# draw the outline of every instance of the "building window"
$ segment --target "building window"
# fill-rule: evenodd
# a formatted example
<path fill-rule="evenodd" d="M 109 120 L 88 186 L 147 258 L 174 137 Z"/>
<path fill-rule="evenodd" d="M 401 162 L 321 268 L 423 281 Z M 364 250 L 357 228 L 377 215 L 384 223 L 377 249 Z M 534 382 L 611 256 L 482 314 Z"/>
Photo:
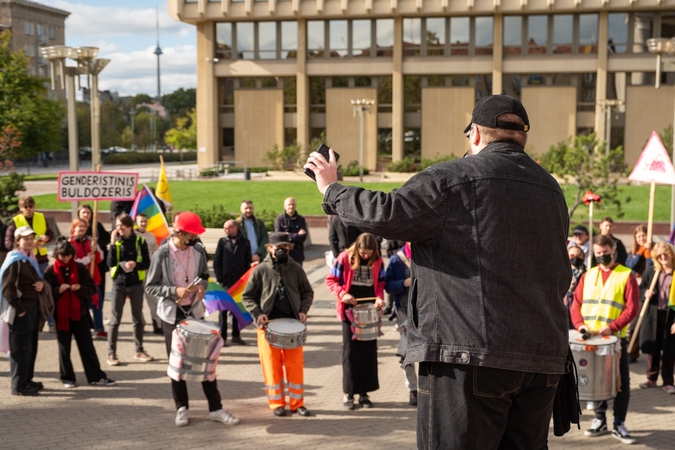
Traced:
<path fill-rule="evenodd" d="M 35 46 L 31 44 L 27 44 L 25 47 L 25 53 L 26 55 L 31 57 L 35 56 Z"/>
<path fill-rule="evenodd" d="M 293 145 L 297 143 L 297 128 L 285 128 L 284 131 L 284 146 L 289 146 Z"/>
<path fill-rule="evenodd" d="M 452 17 L 450 20 L 450 44 L 451 48 L 450 55 L 464 56 L 469 54 L 469 35 L 470 37 L 469 22 L 470 22 L 468 17 Z"/>
<path fill-rule="evenodd" d="M 337 77 L 332 77 L 331 80 L 331 87 L 334 88 L 344 88 L 349 87 L 349 78 L 345 76 L 339 76 Z"/>
<path fill-rule="evenodd" d="M 493 51 L 493 17 L 475 17 L 475 35 L 474 39 L 475 51 L 475 55 L 492 55 Z"/>
<path fill-rule="evenodd" d="M 310 77 L 310 113 L 326 113 L 326 95 L 325 78 L 321 77 Z"/>
<path fill-rule="evenodd" d="M 245 89 L 256 89 L 257 87 L 257 83 L 256 78 L 252 77 L 242 77 L 240 80 L 240 88 Z"/>
<path fill-rule="evenodd" d="M 573 17 L 570 13 L 565 15 L 553 15 L 553 54 L 568 54 L 573 53 Z"/>
<path fill-rule="evenodd" d="M 283 84 L 284 96 L 284 113 L 293 113 L 297 112 L 297 81 L 295 77 L 288 77 L 282 79 Z"/>
<path fill-rule="evenodd" d="M 393 19 L 378 19 L 375 21 L 376 33 L 376 37 L 377 57 L 384 56 L 390 57 L 393 56 L 393 44 L 394 40 L 393 33 Z"/>
<path fill-rule="evenodd" d="M 330 57 L 334 57 L 341 58 L 347 56 L 349 47 L 348 38 L 348 20 L 332 20 L 328 22 L 329 24 L 329 41 Z"/>
<path fill-rule="evenodd" d="M 504 55 L 520 55 L 522 52 L 522 16 L 504 16 L 503 29 L 504 29 L 503 44 L 504 46 L 503 51 Z"/>
<path fill-rule="evenodd" d="M 352 23 L 352 56 L 357 57 L 371 57 L 371 20 L 354 20 Z"/>
<path fill-rule="evenodd" d="M 404 76 L 404 111 L 408 113 L 415 113 L 420 112 L 421 106 L 421 98 L 422 94 L 421 87 L 421 76 Z"/>
<path fill-rule="evenodd" d="M 597 53 L 598 35 L 598 14 L 581 14 L 579 17 L 579 53 L 586 54 L 593 54 Z"/>
<path fill-rule="evenodd" d="M 611 53 L 628 53 L 628 24 L 630 15 L 626 13 L 613 13 L 608 15 L 608 51 Z"/>
<path fill-rule="evenodd" d="M 234 78 L 219 78 L 219 83 L 220 113 L 234 113 L 234 86 L 235 82 Z"/>
<path fill-rule="evenodd" d="M 308 58 L 324 57 L 325 45 L 325 21 L 307 21 L 307 42 Z"/>
<path fill-rule="evenodd" d="M 446 22 L 446 18 L 427 18 L 425 21 L 425 31 L 426 41 L 425 56 L 443 56 L 445 52 L 446 36 L 445 30 Z"/>
<path fill-rule="evenodd" d="M 660 37 L 671 38 L 675 35 L 675 14 L 669 13 L 661 13 L 661 33 Z"/>
<path fill-rule="evenodd" d="M 43 26 L 41 24 L 37 24 L 37 36 L 42 36 L 43 34 Z"/>
<path fill-rule="evenodd" d="M 548 34 L 548 16 L 542 15 L 533 15 L 527 17 L 528 23 L 528 35 L 527 54 L 547 54 Z"/>
<path fill-rule="evenodd" d="M 392 113 L 392 104 L 393 100 L 392 91 L 392 79 L 391 75 L 386 77 L 379 77 L 377 87 L 377 101 L 378 113 Z"/>
<path fill-rule="evenodd" d="M 277 22 L 257 22 L 258 42 L 258 59 L 277 59 Z"/>
<path fill-rule="evenodd" d="M 215 57 L 222 59 L 232 59 L 232 23 L 216 23 L 216 42 Z"/>
<path fill-rule="evenodd" d="M 56 39 L 55 32 L 55 27 L 51 26 L 48 28 L 49 38 L 49 39 L 54 40 Z"/>
<path fill-rule="evenodd" d="M 403 18 L 403 56 L 421 56 L 421 19 L 417 18 Z"/>
<path fill-rule="evenodd" d="M 293 21 L 285 21 L 281 23 L 281 59 L 292 59 L 297 57 L 297 36 L 298 38 L 297 22 Z"/>
<path fill-rule="evenodd" d="M 354 86 L 357 87 L 371 87 L 372 85 L 372 81 L 371 77 L 367 76 L 356 76 L 358 77 L 354 77 Z"/>
<path fill-rule="evenodd" d="M 262 77 L 260 80 L 260 87 L 269 89 L 270 88 L 277 88 L 277 79 L 274 77 Z"/>
<path fill-rule="evenodd" d="M 35 28 L 33 23 L 29 22 L 24 22 L 24 34 L 29 35 L 34 35 L 35 33 Z"/>
<path fill-rule="evenodd" d="M 236 24 L 236 46 L 238 59 L 255 59 L 254 36 L 254 22 L 240 22 Z"/>

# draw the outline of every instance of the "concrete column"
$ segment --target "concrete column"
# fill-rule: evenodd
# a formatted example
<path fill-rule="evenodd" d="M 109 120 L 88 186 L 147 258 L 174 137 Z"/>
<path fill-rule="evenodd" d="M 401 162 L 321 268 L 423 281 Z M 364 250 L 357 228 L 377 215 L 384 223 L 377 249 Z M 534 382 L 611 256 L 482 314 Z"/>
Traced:
<path fill-rule="evenodd" d="M 220 131 L 218 121 L 217 80 L 214 74 L 213 60 L 215 51 L 215 24 L 210 21 L 197 23 L 197 75 L 198 79 L 197 102 L 197 160 L 199 169 L 215 165 L 219 159 L 218 135 Z"/>
<path fill-rule="evenodd" d="M 75 74 L 73 69 L 73 73 L 64 73 L 66 79 L 67 113 L 68 132 L 69 164 L 69 170 L 72 172 L 79 172 L 79 155 L 76 104 Z M 71 203 L 71 217 L 74 219 L 78 217 L 77 210 L 79 206 L 79 202 L 75 201 Z M 63 72 L 70 70 L 66 67 Z"/>
<path fill-rule="evenodd" d="M 596 96 L 595 119 L 595 125 L 594 130 L 600 142 L 604 139 L 606 131 L 605 123 L 606 119 L 603 108 L 597 103 L 606 100 L 607 84 L 608 50 L 608 12 L 605 10 L 599 12 L 598 23 L 598 48 L 596 84 Z"/>
<path fill-rule="evenodd" d="M 492 94 L 497 95 L 503 92 L 503 14 L 495 14 L 493 20 L 493 58 L 492 81 Z"/>
<path fill-rule="evenodd" d="M 399 161 L 403 159 L 404 149 L 404 81 L 402 70 L 403 18 L 397 15 L 394 19 L 393 65 L 392 78 L 392 161 Z"/>
<path fill-rule="evenodd" d="M 310 107 L 309 84 L 309 78 L 306 71 L 307 39 L 307 19 L 298 19 L 297 26 L 298 33 L 297 42 L 297 54 L 296 59 L 297 63 L 296 74 L 296 119 L 297 141 L 303 152 L 310 143 L 309 113 Z M 314 149 L 307 149 L 310 151 L 316 150 Z"/>

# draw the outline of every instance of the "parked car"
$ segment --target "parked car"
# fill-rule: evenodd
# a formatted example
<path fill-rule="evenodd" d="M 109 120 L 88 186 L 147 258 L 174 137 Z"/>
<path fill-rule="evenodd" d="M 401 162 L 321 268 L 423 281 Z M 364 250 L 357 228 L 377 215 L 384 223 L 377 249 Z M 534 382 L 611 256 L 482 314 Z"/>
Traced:
<path fill-rule="evenodd" d="M 123 147 L 119 146 L 112 146 L 112 147 L 102 150 L 102 154 L 107 155 L 111 154 L 124 153 L 129 152 L 129 150 Z"/>
<path fill-rule="evenodd" d="M 80 147 L 79 150 L 79 156 L 80 160 L 85 160 L 89 161 L 92 160 L 92 152 L 91 147 Z"/>

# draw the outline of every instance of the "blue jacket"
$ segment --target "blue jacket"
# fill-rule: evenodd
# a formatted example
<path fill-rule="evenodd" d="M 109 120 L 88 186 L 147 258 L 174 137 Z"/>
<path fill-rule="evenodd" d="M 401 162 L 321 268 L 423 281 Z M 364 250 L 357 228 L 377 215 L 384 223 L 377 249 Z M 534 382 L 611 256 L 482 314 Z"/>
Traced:
<path fill-rule="evenodd" d="M 385 288 L 386 292 L 392 295 L 396 308 L 405 311 L 407 311 L 408 296 L 409 288 L 404 286 L 404 280 L 410 276 L 410 272 L 407 266 L 401 259 L 398 254 L 393 254 L 389 261 L 389 264 L 386 270 L 386 281 Z"/>

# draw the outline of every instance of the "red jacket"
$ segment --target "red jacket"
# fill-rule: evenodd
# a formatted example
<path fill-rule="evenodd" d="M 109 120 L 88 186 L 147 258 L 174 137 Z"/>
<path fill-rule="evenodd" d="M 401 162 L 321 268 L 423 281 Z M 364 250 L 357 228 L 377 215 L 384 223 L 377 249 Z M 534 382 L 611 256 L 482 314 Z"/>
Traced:
<path fill-rule="evenodd" d="M 75 259 L 78 260 L 90 255 L 89 254 L 91 251 L 91 237 L 87 236 L 85 240 L 81 242 L 75 237 L 71 235 L 70 241 L 75 249 L 76 253 Z M 102 260 L 102 255 L 100 250 L 97 244 L 97 248 L 95 252 L 95 257 L 94 272 L 93 276 L 94 282 L 97 286 L 101 283 L 101 277 L 98 265 Z M 85 266 L 89 269 L 89 263 Z"/>
<path fill-rule="evenodd" d="M 354 271 L 351 267 L 349 259 L 349 251 L 345 250 L 339 254 L 330 272 L 325 278 L 327 286 L 332 294 L 336 295 L 337 299 L 336 308 L 338 319 L 345 320 L 344 312 L 345 306 L 341 300 L 343 296 L 349 292 L 354 275 Z M 385 275 L 383 260 L 379 257 L 374 263 L 372 267 L 373 273 L 373 287 L 376 298 L 384 298 Z"/>

